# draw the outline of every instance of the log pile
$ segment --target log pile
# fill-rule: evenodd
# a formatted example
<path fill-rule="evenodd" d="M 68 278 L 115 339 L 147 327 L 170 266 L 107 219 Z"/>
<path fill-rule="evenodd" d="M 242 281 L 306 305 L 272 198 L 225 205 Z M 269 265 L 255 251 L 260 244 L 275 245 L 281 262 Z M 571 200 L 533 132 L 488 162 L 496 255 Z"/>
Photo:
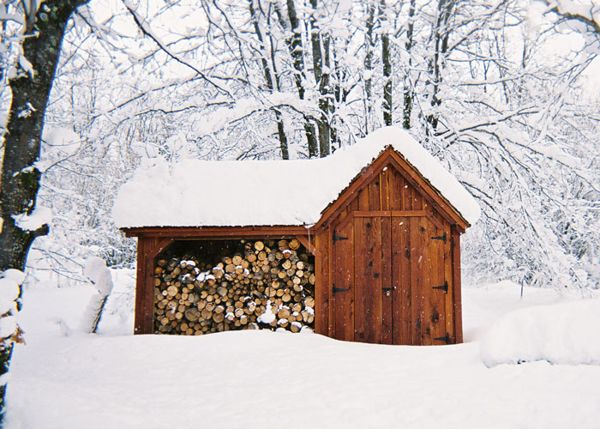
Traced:
<path fill-rule="evenodd" d="M 244 242 L 244 253 L 223 257 L 219 263 L 211 265 L 205 263 L 192 256 L 158 260 L 155 270 L 154 324 L 156 333 L 167 334 L 200 335 L 207 333 L 244 329 L 257 329 L 286 330 L 297 332 L 308 328 L 312 329 L 314 324 L 314 267 L 308 254 L 296 239 L 289 240 Z"/>

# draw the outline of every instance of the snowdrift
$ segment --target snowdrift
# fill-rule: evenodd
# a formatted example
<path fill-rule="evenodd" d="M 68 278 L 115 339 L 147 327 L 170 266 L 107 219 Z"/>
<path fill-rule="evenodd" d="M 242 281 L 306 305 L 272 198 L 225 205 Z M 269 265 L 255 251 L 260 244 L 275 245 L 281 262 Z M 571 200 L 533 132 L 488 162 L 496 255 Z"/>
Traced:
<path fill-rule="evenodd" d="M 588 299 L 579 301 L 525 308 L 508 313 L 493 324 L 481 342 L 481 358 L 488 367 L 506 363 L 513 364 L 543 360 L 555 364 L 593 364 L 600 365 L 600 299 Z"/>

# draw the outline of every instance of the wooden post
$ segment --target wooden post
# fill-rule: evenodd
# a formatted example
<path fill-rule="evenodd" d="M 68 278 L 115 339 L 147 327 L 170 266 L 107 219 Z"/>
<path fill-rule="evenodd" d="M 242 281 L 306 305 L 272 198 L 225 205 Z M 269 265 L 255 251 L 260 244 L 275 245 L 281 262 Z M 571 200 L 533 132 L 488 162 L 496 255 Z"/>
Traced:
<path fill-rule="evenodd" d="M 326 246 L 328 241 L 326 234 L 322 233 L 316 234 L 315 241 L 316 254 L 315 257 L 315 273 L 316 279 L 314 288 L 315 296 L 315 332 L 324 335 L 329 335 L 329 320 L 328 316 L 329 310 L 329 302 L 327 293 L 328 289 L 328 263 L 329 257 Z"/>
<path fill-rule="evenodd" d="M 452 225 L 452 253 L 453 275 L 453 295 L 454 309 L 455 343 L 463 343 L 462 318 L 461 286 L 461 268 L 460 245 L 460 233 L 458 230 L 456 225 Z"/>
<path fill-rule="evenodd" d="M 145 269 L 146 265 L 145 260 L 145 251 L 147 238 L 143 237 L 138 237 L 137 242 L 137 264 L 136 281 L 135 310 L 134 334 L 141 334 L 148 333 L 144 331 L 143 319 L 144 309 L 144 285 L 146 280 L 145 275 Z"/>
<path fill-rule="evenodd" d="M 150 237 L 142 235 L 138 237 L 136 289 L 135 311 L 134 334 L 149 334 L 153 333 L 153 320 L 154 294 L 153 271 L 156 257 L 175 240 L 168 238 Z"/>

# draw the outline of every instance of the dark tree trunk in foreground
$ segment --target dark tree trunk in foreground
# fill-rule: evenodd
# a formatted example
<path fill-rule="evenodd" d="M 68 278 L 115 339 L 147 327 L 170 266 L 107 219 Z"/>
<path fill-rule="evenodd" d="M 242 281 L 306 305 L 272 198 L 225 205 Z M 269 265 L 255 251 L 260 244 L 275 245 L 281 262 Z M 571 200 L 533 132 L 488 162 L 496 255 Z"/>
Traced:
<path fill-rule="evenodd" d="M 13 216 L 32 213 L 35 208 L 41 173 L 35 166 L 40 156 L 41 140 L 45 112 L 55 74 L 64 33 L 69 19 L 76 7 L 87 2 L 87 0 L 46 0 L 34 16 L 34 11 L 27 13 L 25 26 L 26 37 L 23 43 L 24 56 L 32 64 L 34 72 L 33 77 L 21 69 L 18 76 L 11 80 L 12 100 L 5 139 L 0 192 L 1 215 L 3 223 L 0 235 L 0 271 L 12 268 L 24 271 L 28 252 L 35 238 L 48 233 L 48 226 L 44 225 L 33 231 L 22 230 L 15 222 Z M 4 339 L 0 351 L 0 376 L 8 371 L 12 349 L 12 342 Z M 0 389 L 0 418 L 4 416 L 5 384 Z"/>

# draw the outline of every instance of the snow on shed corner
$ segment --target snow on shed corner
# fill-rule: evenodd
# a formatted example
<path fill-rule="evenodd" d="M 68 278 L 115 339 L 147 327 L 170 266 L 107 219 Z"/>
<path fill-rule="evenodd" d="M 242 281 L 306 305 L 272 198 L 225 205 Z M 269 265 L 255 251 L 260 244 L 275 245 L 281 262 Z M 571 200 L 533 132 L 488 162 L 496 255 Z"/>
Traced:
<path fill-rule="evenodd" d="M 386 127 L 375 131 L 351 146 L 340 149 L 326 158 L 308 160 L 224 161 L 185 160 L 172 166 L 162 159 L 147 160 L 119 190 L 113 210 L 113 217 L 118 227 L 169 226 L 219 226 L 312 225 L 320 219 L 322 211 L 339 196 L 355 177 L 389 145 L 404 156 L 462 215 L 472 225 L 480 216 L 479 205 L 467 190 L 426 150 L 406 131 L 398 127 Z"/>

